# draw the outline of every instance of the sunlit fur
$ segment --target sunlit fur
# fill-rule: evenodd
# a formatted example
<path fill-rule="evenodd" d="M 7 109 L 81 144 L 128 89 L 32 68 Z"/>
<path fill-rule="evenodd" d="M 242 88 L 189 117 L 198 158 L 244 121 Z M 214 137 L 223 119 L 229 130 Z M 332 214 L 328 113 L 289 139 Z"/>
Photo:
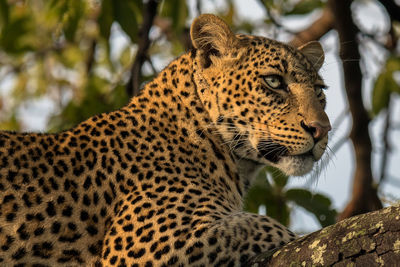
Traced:
<path fill-rule="evenodd" d="M 247 260 L 263 251 L 271 250 L 295 239 L 295 234 L 272 218 L 242 211 L 243 200 L 257 171 L 266 164 L 276 166 L 288 174 L 299 175 L 307 173 L 324 152 L 327 140 L 326 132 L 315 145 L 312 131 L 306 126 L 315 121 L 328 126 L 329 122 L 324 111 L 325 101 L 317 71 L 323 60 L 322 47 L 317 43 L 307 44 L 299 50 L 262 37 L 236 36 L 222 20 L 212 15 L 202 15 L 193 22 L 191 33 L 194 49 L 173 61 L 151 81 L 145 85 L 139 96 L 133 97 L 128 105 L 112 112 L 93 116 L 70 130 L 55 134 L 23 133 L 0 131 L 0 266 L 246 266 Z M 280 75 L 288 86 L 282 89 L 268 87 L 262 76 L 271 74 Z"/>
<path fill-rule="evenodd" d="M 210 55 L 211 62 L 210 66 L 195 74 L 195 80 L 202 85 L 200 89 L 200 96 L 212 119 L 212 125 L 217 129 L 232 152 L 239 159 L 246 159 L 261 164 L 273 165 L 289 175 L 301 176 L 309 172 L 324 153 L 328 139 L 327 135 L 315 142 L 311 133 L 307 131 L 301 126 L 301 122 L 322 121 L 329 125 L 329 121 L 324 111 L 325 105 L 325 98 L 324 93 L 317 89 L 323 82 L 317 72 L 321 64 L 319 60 L 314 66 L 312 59 L 307 57 L 308 51 L 297 50 L 289 46 L 266 38 L 241 35 L 236 35 L 231 43 L 235 43 L 240 47 L 230 51 L 226 47 L 223 55 L 216 56 Z M 287 86 L 287 90 L 277 90 L 269 88 L 262 79 L 263 75 L 274 74 L 282 76 Z M 198 64 L 202 64 L 202 54 L 198 53 Z M 267 157 L 277 155 L 278 160 L 271 161 Z M 312 48 L 314 61 L 317 53 Z M 321 49 L 319 57 L 323 59 L 323 53 Z M 252 66 L 250 72 L 248 66 Z"/>

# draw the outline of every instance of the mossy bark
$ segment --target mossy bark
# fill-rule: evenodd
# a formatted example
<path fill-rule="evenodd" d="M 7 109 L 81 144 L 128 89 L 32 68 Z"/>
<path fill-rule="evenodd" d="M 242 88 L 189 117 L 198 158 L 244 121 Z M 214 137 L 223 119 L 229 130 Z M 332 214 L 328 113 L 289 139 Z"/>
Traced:
<path fill-rule="evenodd" d="M 395 206 L 368 213 L 346 219 L 335 224 L 300 238 L 288 244 L 273 252 L 268 252 L 258 255 L 251 259 L 248 266 L 260 267 L 265 266 L 376 266 L 400 266 L 400 206 Z"/>

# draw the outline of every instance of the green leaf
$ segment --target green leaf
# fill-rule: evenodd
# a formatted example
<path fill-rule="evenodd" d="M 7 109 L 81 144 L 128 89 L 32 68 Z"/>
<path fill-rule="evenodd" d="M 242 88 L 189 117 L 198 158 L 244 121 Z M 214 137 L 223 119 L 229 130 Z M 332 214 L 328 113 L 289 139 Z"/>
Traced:
<path fill-rule="evenodd" d="M 270 202 L 269 196 L 273 195 L 272 194 L 272 188 L 267 179 L 266 176 L 265 172 L 260 172 L 256 179 L 254 183 L 247 194 L 244 201 L 244 210 L 255 213 L 257 213 L 260 205 L 264 205 L 267 203 L 265 202 Z"/>
<path fill-rule="evenodd" d="M 12 97 L 17 100 L 25 99 L 23 98 L 26 97 L 27 91 L 27 87 L 29 79 L 29 77 L 27 73 L 25 72 L 20 72 L 18 76 L 17 77 L 16 82 L 13 88 L 12 93 Z"/>
<path fill-rule="evenodd" d="M 22 13 L 12 18 L 10 18 L 9 23 L 4 27 L 0 37 L 0 45 L 6 52 L 15 54 L 22 53 L 29 51 L 34 50 L 37 43 L 37 37 L 35 37 L 35 30 L 34 26 L 35 24 L 32 16 L 26 13 Z"/>
<path fill-rule="evenodd" d="M 136 10 L 137 10 L 133 0 L 126 0 L 124 1 L 112 1 L 113 14 L 115 19 L 120 25 L 122 29 L 130 38 L 132 42 L 137 42 L 139 28 L 137 20 L 137 13 L 135 16 Z"/>
<path fill-rule="evenodd" d="M 112 0 L 103 0 L 102 3 L 101 8 L 101 12 L 98 18 L 98 22 L 100 30 L 100 35 L 105 39 L 108 41 L 110 36 L 111 25 L 112 25 L 114 18 L 113 11 Z M 117 0 L 118 2 L 121 0 Z"/>
<path fill-rule="evenodd" d="M 275 187 L 268 182 L 265 171 L 262 171 L 257 177 L 253 185 L 246 196 L 244 202 L 244 210 L 255 213 L 257 213 L 260 206 L 265 204 L 267 212 L 267 215 L 275 219 L 283 224 L 287 226 L 290 220 L 290 211 L 285 200 L 285 196 L 280 188 Z"/>
<path fill-rule="evenodd" d="M 392 56 L 390 57 L 389 57 L 386 63 L 386 64 L 385 68 L 390 72 L 392 72 L 400 70 L 400 57 Z"/>
<path fill-rule="evenodd" d="M 129 100 L 123 85 L 117 85 L 116 88 L 110 88 L 111 86 L 109 81 L 96 75 L 91 75 L 84 89 L 83 97 L 78 103 L 74 98 L 65 106 L 60 115 L 51 117 L 49 124 L 49 131 L 52 132 L 59 132 L 57 131 L 68 129 L 74 126 L 92 116 L 117 109 L 126 104 Z"/>
<path fill-rule="evenodd" d="M 322 1 L 318 0 L 301 0 L 303 1 L 299 1 L 293 8 L 293 9 L 288 12 L 285 13 L 285 15 L 304 15 L 309 13 L 313 11 L 318 8 L 320 8 L 324 6 L 324 4 Z"/>
<path fill-rule="evenodd" d="M 172 27 L 176 34 L 177 33 L 181 32 L 182 30 L 186 25 L 185 25 L 188 14 L 188 9 L 187 5 L 186 0 L 172 0 L 168 1 L 164 1 L 162 5 L 161 16 L 169 18 L 173 19 L 172 20 Z"/>
<path fill-rule="evenodd" d="M 130 98 L 127 93 L 126 88 L 126 86 L 122 84 L 119 84 L 111 92 L 110 95 L 110 103 L 112 107 L 112 111 L 113 110 L 120 108 L 125 105 L 129 102 Z"/>
<path fill-rule="evenodd" d="M 75 34 L 78 28 L 79 24 L 80 21 L 84 13 L 85 7 L 84 3 L 80 0 L 76 0 L 72 1 L 68 1 L 68 9 L 63 27 L 65 36 L 68 41 L 73 42 L 75 38 Z"/>
<path fill-rule="evenodd" d="M 400 89 L 398 84 L 396 82 L 393 77 L 394 72 L 400 70 L 400 59 L 396 57 L 389 57 L 384 68 L 377 78 L 375 82 L 374 87 L 372 93 L 372 110 L 374 115 L 377 115 L 379 112 L 387 107 L 389 103 L 391 93 L 400 93 Z"/>
<path fill-rule="evenodd" d="M 79 23 L 83 17 L 85 12 L 86 6 L 84 0 L 76 0 L 72 1 L 66 0 L 52 0 L 47 3 L 48 12 L 47 10 L 47 16 L 53 17 L 53 16 L 57 18 L 58 23 L 62 22 L 61 23 L 63 33 L 66 39 L 70 42 L 74 42 L 76 32 L 79 26 Z"/>
<path fill-rule="evenodd" d="M 282 171 L 278 169 L 273 167 L 267 166 L 265 169 L 270 175 L 275 185 L 281 189 L 287 184 L 289 177 L 282 172 Z"/>
<path fill-rule="evenodd" d="M 121 52 L 120 56 L 119 57 L 119 61 L 121 64 L 123 68 L 128 68 L 132 63 L 133 56 L 132 53 L 131 48 L 130 46 L 126 46 Z"/>
<path fill-rule="evenodd" d="M 9 18 L 9 6 L 7 2 L 7 0 L 0 0 L 0 34 L 3 27 L 4 27 L 8 24 Z"/>
<path fill-rule="evenodd" d="M 232 26 L 233 24 L 234 17 L 235 13 L 235 9 L 234 5 L 232 1 L 227 1 L 228 3 L 227 2 L 228 7 L 226 12 L 224 13 L 226 14 L 221 14 L 220 16 L 228 25 Z"/>
<path fill-rule="evenodd" d="M 390 73 L 389 75 L 387 72 L 382 72 L 378 77 L 375 82 L 372 94 L 372 110 L 374 114 L 375 115 L 376 115 L 383 109 L 387 107 L 390 99 L 390 96 L 391 92 L 388 85 L 391 83 Z"/>
<path fill-rule="evenodd" d="M 33 88 L 35 88 L 34 96 L 37 97 L 39 97 L 45 94 L 47 94 L 46 93 L 48 89 L 48 81 L 46 78 L 47 70 L 43 61 L 43 59 L 38 59 L 36 63 L 36 65 L 35 69 L 36 69 L 34 78 L 35 84 L 37 86 L 33 86 Z"/>
<path fill-rule="evenodd" d="M 0 122 L 0 129 L 5 130 L 17 131 L 21 130 L 21 125 L 17 118 L 16 114 L 14 113 L 13 113 L 8 120 L 4 120 Z"/>
<path fill-rule="evenodd" d="M 269 202 L 271 203 L 266 203 L 266 205 L 267 215 L 273 218 L 282 224 L 286 226 L 289 226 L 290 220 L 290 210 L 283 196 L 279 195 L 274 195 L 273 201 Z"/>
<path fill-rule="evenodd" d="M 275 7 L 274 0 L 265 0 L 263 1 L 265 6 L 265 7 L 270 9 Z"/>
<path fill-rule="evenodd" d="M 57 54 L 58 58 L 63 64 L 65 66 L 72 69 L 76 67 L 76 64 L 79 64 L 82 60 L 83 56 L 83 52 L 82 51 L 77 45 L 71 45 L 73 44 L 69 45 L 59 53 Z"/>
<path fill-rule="evenodd" d="M 302 207 L 313 214 L 317 219 L 323 228 L 324 227 L 335 223 L 335 219 L 337 214 L 335 210 L 331 207 L 331 203 L 330 199 L 325 196 L 321 194 L 314 194 L 307 190 L 303 189 L 291 189 L 286 192 L 286 196 L 287 200 L 293 201 L 298 205 Z"/>
<path fill-rule="evenodd" d="M 398 83 L 394 80 L 393 76 L 395 72 L 399 72 L 400 70 L 400 57 L 391 57 L 387 60 L 386 67 L 388 73 L 389 71 L 391 82 L 390 80 L 389 90 L 394 93 L 399 93 L 400 95 L 400 87 Z"/>
<path fill-rule="evenodd" d="M 256 27 L 252 22 L 248 21 L 242 21 L 241 23 L 235 26 L 235 31 L 246 32 L 244 33 L 252 34 L 254 30 Z M 268 24 L 267 22 L 266 24 Z"/>

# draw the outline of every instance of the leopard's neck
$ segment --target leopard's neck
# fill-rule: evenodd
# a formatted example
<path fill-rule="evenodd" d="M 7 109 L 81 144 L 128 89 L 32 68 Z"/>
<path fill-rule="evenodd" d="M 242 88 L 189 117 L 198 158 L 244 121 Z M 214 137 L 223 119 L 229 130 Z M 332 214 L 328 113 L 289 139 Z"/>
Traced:
<path fill-rule="evenodd" d="M 172 120 L 175 126 L 189 135 L 185 137 L 187 144 L 193 144 L 199 146 L 198 151 L 207 151 L 208 157 L 215 157 L 215 162 L 220 161 L 220 167 L 230 179 L 232 184 L 231 187 L 236 188 L 239 196 L 235 198 L 242 198 L 248 186 L 248 182 L 239 178 L 240 171 L 236 162 L 227 145 L 225 145 L 221 137 L 213 125 L 211 117 L 198 92 L 199 88 L 205 85 L 196 80 L 196 72 L 193 68 L 193 59 L 189 53 L 176 59 L 163 70 L 157 76 L 154 80 L 145 85 L 140 95 L 134 98 L 128 106 L 131 110 L 135 108 L 147 109 L 148 113 L 157 112 L 154 117 L 157 117 L 168 125 Z"/>

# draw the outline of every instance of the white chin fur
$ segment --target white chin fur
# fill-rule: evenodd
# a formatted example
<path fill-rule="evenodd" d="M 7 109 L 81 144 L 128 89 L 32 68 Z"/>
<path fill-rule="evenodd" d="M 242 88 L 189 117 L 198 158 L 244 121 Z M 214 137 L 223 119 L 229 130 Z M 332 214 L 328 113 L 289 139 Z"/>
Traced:
<path fill-rule="evenodd" d="M 282 171 L 287 175 L 294 176 L 301 176 L 306 174 L 312 170 L 314 163 L 312 156 L 287 156 L 282 158 L 276 163 L 270 165 L 280 169 Z"/>

